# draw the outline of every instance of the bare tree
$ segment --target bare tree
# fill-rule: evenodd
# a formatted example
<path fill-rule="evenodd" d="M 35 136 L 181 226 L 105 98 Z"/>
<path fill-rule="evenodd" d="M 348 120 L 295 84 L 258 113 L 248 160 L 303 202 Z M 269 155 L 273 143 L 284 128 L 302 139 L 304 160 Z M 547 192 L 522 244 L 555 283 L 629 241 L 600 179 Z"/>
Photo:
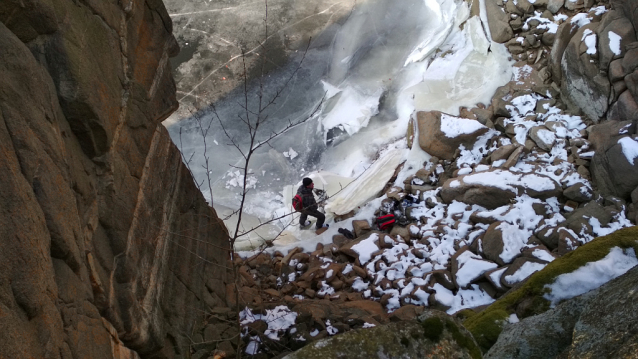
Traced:
<path fill-rule="evenodd" d="M 213 164 L 209 155 L 210 147 L 208 136 L 214 122 L 218 123 L 229 145 L 239 153 L 241 160 L 239 165 L 231 166 L 240 172 L 242 179 L 240 193 L 239 206 L 228 217 L 237 215 L 237 222 L 234 229 L 229 236 L 226 249 L 230 254 L 234 284 L 234 291 L 238 328 L 241 329 L 239 320 L 240 302 L 240 283 L 239 264 L 235 257 L 234 249 L 237 240 L 252 233 L 266 225 L 275 222 L 279 222 L 280 234 L 292 223 L 294 211 L 262 221 L 257 225 L 249 229 L 243 228 L 242 221 L 247 197 L 250 192 L 248 180 L 252 174 L 249 168 L 255 153 L 266 146 L 272 147 L 272 141 L 294 128 L 312 119 L 322 107 L 323 97 L 308 115 L 296 120 L 290 120 L 282 126 L 275 130 L 265 130 L 265 125 L 277 119 L 268 115 L 268 109 L 277 103 L 298 73 L 306 57 L 310 44 L 310 39 L 293 71 L 273 94 L 267 95 L 265 90 L 266 72 L 266 64 L 270 61 L 266 42 L 269 37 L 268 18 L 268 1 L 264 0 L 265 7 L 264 26 L 264 39 L 258 45 L 260 50 L 256 53 L 259 61 L 258 68 L 256 102 L 249 99 L 251 82 L 249 78 L 246 50 L 242 49 L 241 55 L 243 70 L 241 76 L 243 80 L 243 103 L 236 104 L 242 109 L 242 114 L 235 120 L 242 124 L 244 132 L 243 139 L 247 137 L 248 141 L 240 141 L 232 135 L 223 118 L 219 114 L 214 104 L 209 105 L 213 119 L 205 119 L 202 110 L 191 111 L 198 135 L 202 140 L 203 148 L 200 154 L 203 159 L 201 165 L 206 172 L 206 178 L 197 183 L 198 188 L 204 193 L 208 192 L 211 207 L 213 203 L 213 187 L 214 181 L 211 177 L 211 169 Z M 182 159 L 193 176 L 193 159 L 196 153 L 187 154 L 182 151 Z M 242 350 L 241 337 L 237 336 L 237 356 L 241 357 Z M 182 131 L 180 127 L 179 137 L 180 148 L 184 148 L 182 141 Z"/>

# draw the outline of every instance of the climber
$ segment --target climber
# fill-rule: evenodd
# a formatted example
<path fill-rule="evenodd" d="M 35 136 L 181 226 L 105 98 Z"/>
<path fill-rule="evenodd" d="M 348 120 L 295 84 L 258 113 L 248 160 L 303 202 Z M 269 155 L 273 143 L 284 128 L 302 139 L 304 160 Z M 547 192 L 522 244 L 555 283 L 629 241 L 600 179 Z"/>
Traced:
<path fill-rule="evenodd" d="M 325 219 L 325 215 L 318 211 L 318 205 L 313 195 L 314 184 L 311 178 L 304 178 L 301 185 L 298 189 L 297 194 L 293 200 L 293 207 L 301 213 L 299 224 L 303 228 L 310 226 L 311 222 L 306 220 L 309 215 L 317 218 L 316 227 L 317 229 L 329 227 L 324 223 Z M 301 206 L 294 204 L 299 201 L 299 197 L 301 200 Z"/>

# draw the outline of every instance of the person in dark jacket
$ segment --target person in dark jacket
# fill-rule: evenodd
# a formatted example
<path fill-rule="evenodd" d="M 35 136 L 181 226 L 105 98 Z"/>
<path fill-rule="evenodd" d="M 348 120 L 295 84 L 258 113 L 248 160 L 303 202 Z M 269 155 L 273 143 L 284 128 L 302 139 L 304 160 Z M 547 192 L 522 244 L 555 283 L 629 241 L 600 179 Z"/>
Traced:
<path fill-rule="evenodd" d="M 309 215 L 317 218 L 316 227 L 318 229 L 329 226 L 324 224 L 325 219 L 325 215 L 318 210 L 318 206 L 315 199 L 313 192 L 314 186 L 312 179 L 308 178 L 303 178 L 302 185 L 298 188 L 297 193 L 301 196 L 302 200 L 303 208 L 300 212 L 301 212 L 300 218 L 300 222 L 301 227 L 305 227 L 309 226 L 312 222 L 306 220 Z"/>

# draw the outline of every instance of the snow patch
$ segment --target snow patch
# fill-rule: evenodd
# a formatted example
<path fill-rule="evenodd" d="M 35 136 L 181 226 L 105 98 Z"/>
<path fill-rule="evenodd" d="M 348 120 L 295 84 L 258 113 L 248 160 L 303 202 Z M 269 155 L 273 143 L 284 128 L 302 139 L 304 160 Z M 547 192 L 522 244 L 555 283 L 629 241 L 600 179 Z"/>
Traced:
<path fill-rule="evenodd" d="M 623 154 L 624 154 L 627 160 L 630 164 L 634 164 L 634 162 L 638 156 L 638 141 L 629 137 L 624 137 L 620 139 L 619 138 L 618 142 L 621 146 Z"/>
<path fill-rule="evenodd" d="M 621 55 L 621 40 L 622 40 L 621 36 L 611 31 L 608 32 L 610 50 L 617 56 Z"/>
<path fill-rule="evenodd" d="M 624 250 L 618 247 L 613 247 L 607 256 L 598 261 L 590 262 L 583 266 L 572 272 L 559 275 L 551 285 L 546 285 L 545 288 L 551 289 L 549 293 L 544 295 L 544 298 L 550 301 L 553 308 L 560 302 L 588 292 L 595 289 L 625 273 L 638 264 L 638 260 L 632 247 Z"/>
<path fill-rule="evenodd" d="M 471 134 L 477 131 L 486 127 L 479 122 L 475 120 L 468 119 L 451 116 L 445 114 L 441 114 L 441 131 L 449 138 L 453 138 L 457 137 L 461 135 Z"/>

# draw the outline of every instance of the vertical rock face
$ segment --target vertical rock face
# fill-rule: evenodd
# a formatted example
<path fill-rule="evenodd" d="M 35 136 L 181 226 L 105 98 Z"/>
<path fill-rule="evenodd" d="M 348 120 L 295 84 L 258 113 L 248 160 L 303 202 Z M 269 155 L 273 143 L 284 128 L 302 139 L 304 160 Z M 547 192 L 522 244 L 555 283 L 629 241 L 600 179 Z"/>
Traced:
<path fill-rule="evenodd" d="M 597 125 L 592 127 L 588 131 L 596 152 L 591 164 L 590 172 L 600 192 L 604 195 L 613 195 L 627 200 L 638 184 L 636 177 L 638 170 L 638 163 L 630 154 L 629 148 L 633 148 L 637 140 L 638 112 L 638 36 L 638 0 L 611 0 L 608 12 L 598 15 L 590 10 L 587 14 L 578 14 L 564 22 L 558 29 L 551 52 L 550 65 L 552 77 L 560 86 L 562 98 L 571 109 L 584 114 Z"/>
<path fill-rule="evenodd" d="M 171 22 L 160 0 L 132 1 L 10 0 L 0 3 L 0 169 L 0 283 L 0 358 L 95 358 L 174 357 L 189 350 L 184 334 L 190 333 L 207 309 L 221 304 L 225 294 L 227 230 L 201 196 L 170 137 L 160 122 L 176 109 L 175 88 L 167 60 L 179 50 L 171 33 Z"/>

